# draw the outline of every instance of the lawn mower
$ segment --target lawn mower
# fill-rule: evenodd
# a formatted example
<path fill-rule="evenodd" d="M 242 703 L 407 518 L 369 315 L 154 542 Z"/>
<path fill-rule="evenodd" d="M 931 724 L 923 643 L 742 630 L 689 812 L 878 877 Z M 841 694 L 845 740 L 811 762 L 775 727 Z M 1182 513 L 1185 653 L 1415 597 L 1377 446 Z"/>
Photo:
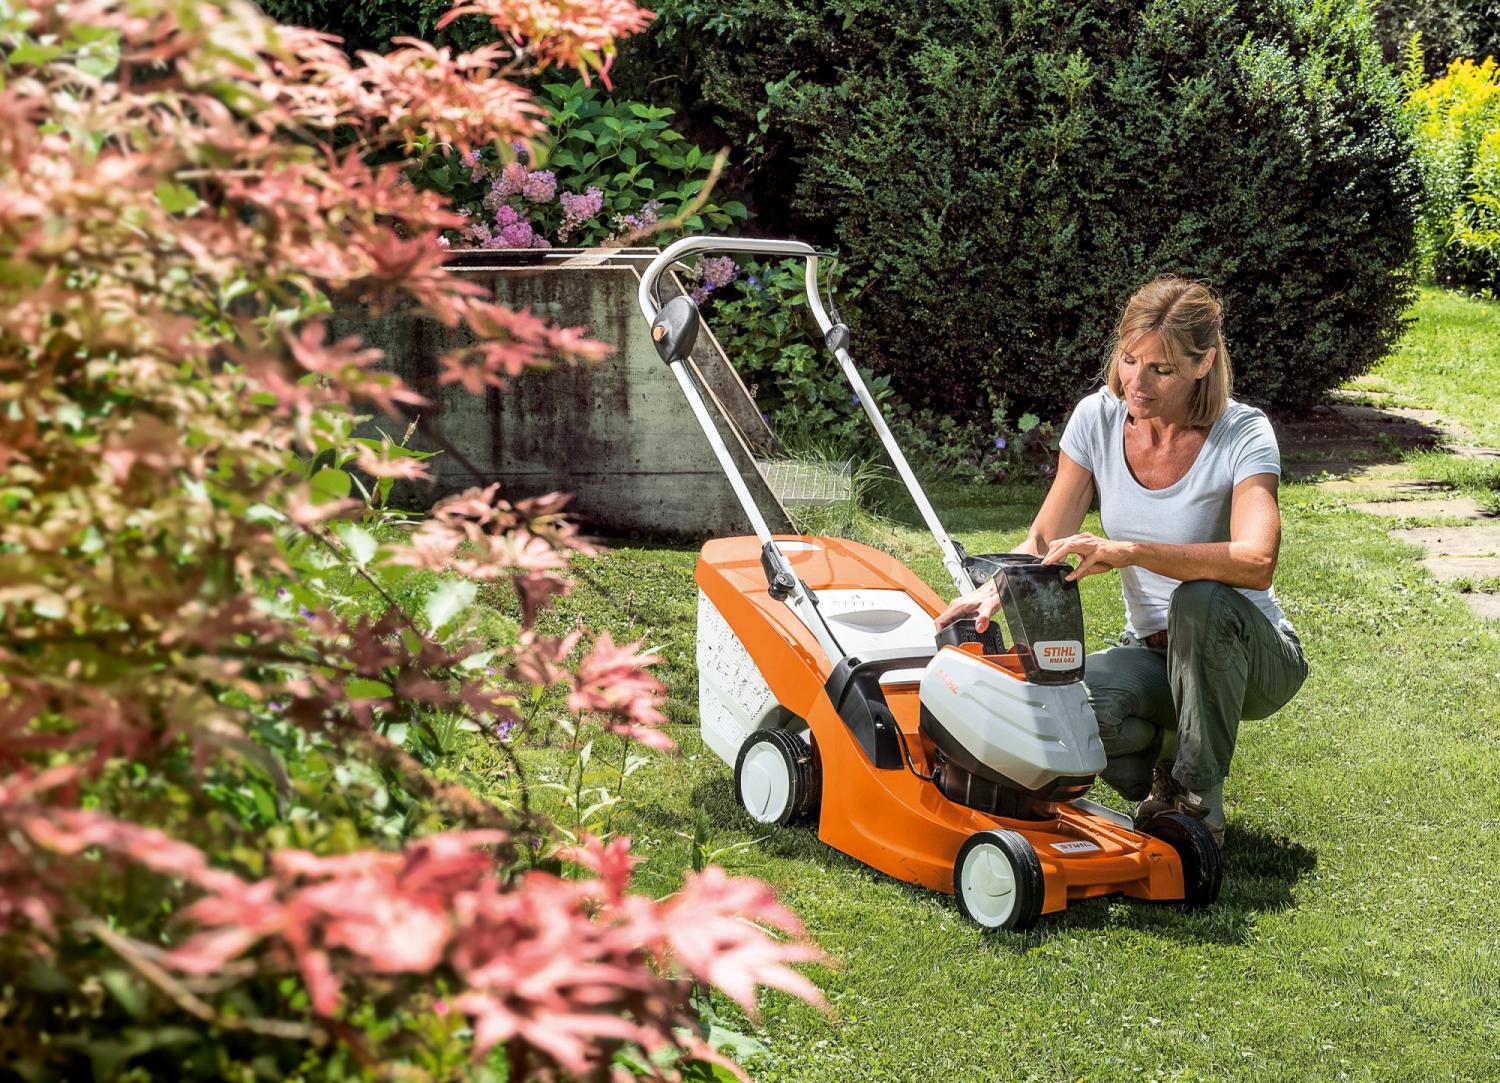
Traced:
<path fill-rule="evenodd" d="M 1221 876 L 1219 852 L 1206 828 L 1192 817 L 1170 810 L 1143 824 L 1086 797 L 1106 758 L 1084 685 L 1083 619 L 1077 584 L 1065 580 L 1070 567 L 1021 554 L 969 555 L 943 528 L 848 353 L 849 331 L 818 289 L 818 263 L 830 255 L 802 242 L 695 236 L 672 243 L 642 271 L 638 299 L 660 357 L 669 365 L 755 533 L 706 542 L 697 560 L 699 691 L 702 739 L 734 772 L 735 797 L 755 821 L 776 826 L 813 819 L 822 842 L 894 878 L 955 896 L 960 912 L 983 928 L 1021 930 L 1078 900 L 1111 895 L 1205 906 L 1217 897 Z M 661 300 L 662 277 L 676 262 L 708 253 L 803 259 L 807 302 L 831 351 L 941 552 L 943 565 L 961 594 L 992 578 L 1000 593 L 1009 645 L 995 620 L 980 634 L 971 619 L 937 630 L 934 618 L 946 605 L 929 585 L 893 557 L 872 547 L 835 537 L 772 535 L 720 434 L 687 362 L 701 325 L 698 305 L 685 293 Z"/>

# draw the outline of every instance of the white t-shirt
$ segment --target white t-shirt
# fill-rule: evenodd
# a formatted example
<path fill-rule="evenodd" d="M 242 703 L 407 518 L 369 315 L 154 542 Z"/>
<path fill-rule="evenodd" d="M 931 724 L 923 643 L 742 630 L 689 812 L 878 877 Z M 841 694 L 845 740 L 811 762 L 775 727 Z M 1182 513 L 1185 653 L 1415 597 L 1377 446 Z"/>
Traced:
<path fill-rule="evenodd" d="M 1092 473 L 1100 499 L 1102 526 L 1110 539 L 1177 544 L 1229 542 L 1232 489 L 1245 479 L 1261 473 L 1281 474 L 1279 450 L 1272 426 L 1262 411 L 1230 399 L 1223 413 L 1210 428 L 1201 451 L 1186 474 L 1167 489 L 1150 490 L 1140 484 L 1128 468 L 1123 448 L 1127 406 L 1105 387 L 1080 401 L 1067 425 L 1060 443 L 1062 451 Z M 1170 598 L 1180 581 L 1137 567 L 1119 569 L 1127 616 L 1127 632 L 1140 638 L 1166 628 Z M 1239 589 L 1278 629 L 1292 629 L 1275 597 L 1274 590 Z"/>

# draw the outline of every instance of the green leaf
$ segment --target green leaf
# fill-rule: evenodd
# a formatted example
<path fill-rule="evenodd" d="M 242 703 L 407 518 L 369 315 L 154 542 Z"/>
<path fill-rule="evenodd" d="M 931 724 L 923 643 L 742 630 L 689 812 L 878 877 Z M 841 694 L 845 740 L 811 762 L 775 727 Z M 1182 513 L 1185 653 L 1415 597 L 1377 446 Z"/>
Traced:
<path fill-rule="evenodd" d="M 1017 424 L 1018 428 L 1021 433 L 1027 433 L 1036 428 L 1040 420 L 1037 415 L 1030 413 L 1026 413 L 1020 417 Z"/>
<path fill-rule="evenodd" d="M 145 998 L 129 972 L 122 969 L 109 969 L 100 976 L 100 981 L 127 1013 L 135 1019 L 141 1019 L 145 1013 Z"/>
<path fill-rule="evenodd" d="M 343 542 L 356 564 L 362 567 L 370 561 L 379 548 L 379 544 L 374 537 L 356 524 L 344 522 L 336 525 L 333 529 Z"/>
<path fill-rule="evenodd" d="M 384 682 L 366 678 L 352 678 L 345 683 L 345 691 L 350 699 L 376 699 L 389 697 L 392 693 L 390 686 Z"/>
<path fill-rule="evenodd" d="M 192 188 L 163 180 L 156 185 L 155 192 L 158 202 L 168 213 L 175 214 L 187 212 L 196 207 L 199 202 L 197 194 Z"/>
<path fill-rule="evenodd" d="M 447 580 L 438 584 L 428 595 L 424 603 L 424 613 L 430 628 L 435 632 L 447 624 L 464 609 L 473 602 L 477 592 L 477 584 L 468 580 Z"/>
<path fill-rule="evenodd" d="M 62 46 L 54 44 L 43 44 L 25 39 L 22 45 L 13 50 L 6 59 L 10 66 L 33 65 L 43 65 L 63 54 L 64 50 Z"/>
<path fill-rule="evenodd" d="M 351 492 L 352 480 L 350 475 L 344 471 L 330 468 L 323 468 L 316 473 L 311 480 L 313 503 L 322 503 L 347 498 Z"/>

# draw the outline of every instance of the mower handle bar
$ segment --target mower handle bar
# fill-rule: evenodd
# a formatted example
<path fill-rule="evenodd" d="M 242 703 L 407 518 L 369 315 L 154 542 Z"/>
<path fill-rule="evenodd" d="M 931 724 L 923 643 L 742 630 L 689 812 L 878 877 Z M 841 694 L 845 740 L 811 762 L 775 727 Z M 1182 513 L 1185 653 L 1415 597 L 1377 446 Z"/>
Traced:
<path fill-rule="evenodd" d="M 809 306 L 828 347 L 832 351 L 859 402 L 940 549 L 944 566 L 961 594 L 972 590 L 975 585 L 964 565 L 963 554 L 944 529 L 844 344 L 848 330 L 833 320 L 819 295 L 817 276 L 819 259 L 827 254 L 802 241 L 704 236 L 683 238 L 668 246 L 642 270 L 637 300 L 649 325 L 658 316 L 657 287 L 661 275 L 685 257 L 713 252 L 802 258 L 805 265 L 804 285 Z M 674 361 L 670 365 L 762 545 L 774 544 L 767 525 L 717 431 L 705 404 L 682 361 Z M 835 327 L 844 328 L 840 334 L 833 334 Z"/>

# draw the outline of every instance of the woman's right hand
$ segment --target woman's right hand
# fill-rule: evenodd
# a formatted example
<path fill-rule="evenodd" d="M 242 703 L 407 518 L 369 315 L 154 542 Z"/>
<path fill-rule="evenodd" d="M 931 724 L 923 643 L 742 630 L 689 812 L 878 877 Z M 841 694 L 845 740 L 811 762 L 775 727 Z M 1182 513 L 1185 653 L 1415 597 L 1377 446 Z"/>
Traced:
<path fill-rule="evenodd" d="M 983 633 L 987 628 L 993 616 L 1000 606 L 999 593 L 994 581 L 990 580 L 974 591 L 956 598 L 935 620 L 936 628 L 940 630 L 957 619 L 974 618 L 976 632 Z"/>

